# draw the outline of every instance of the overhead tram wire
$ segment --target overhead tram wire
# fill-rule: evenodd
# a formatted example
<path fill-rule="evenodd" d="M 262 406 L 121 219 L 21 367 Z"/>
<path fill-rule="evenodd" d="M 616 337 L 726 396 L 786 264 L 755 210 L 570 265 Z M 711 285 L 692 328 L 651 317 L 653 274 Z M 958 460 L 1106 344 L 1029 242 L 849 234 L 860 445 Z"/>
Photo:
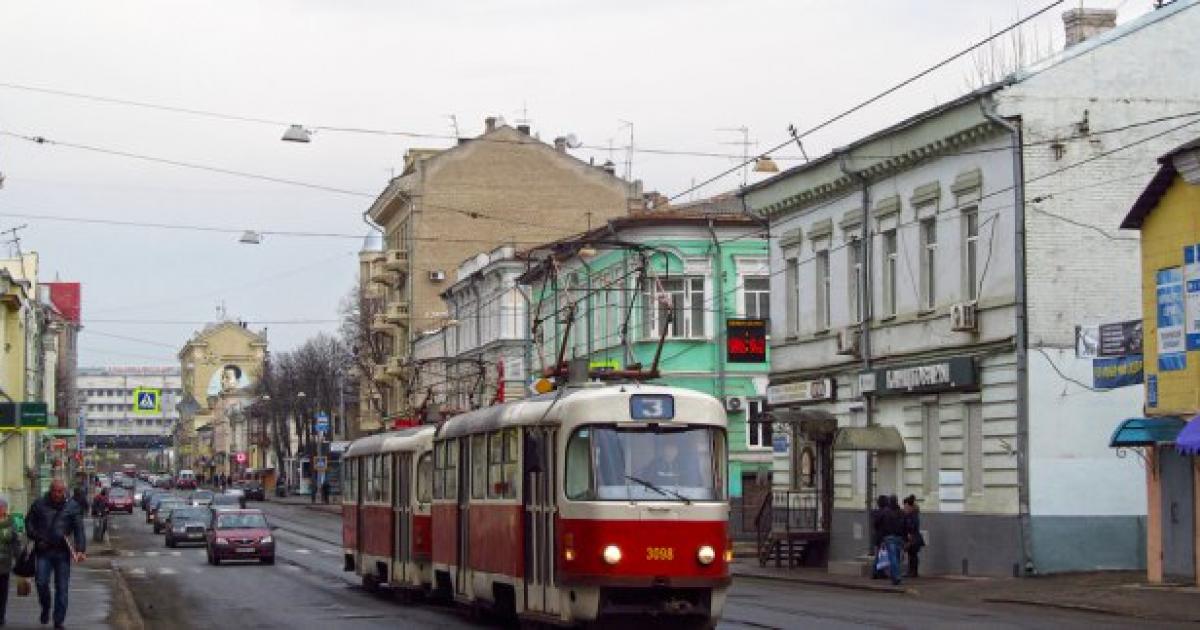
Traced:
<path fill-rule="evenodd" d="M 827 119 L 748 159 L 743 160 L 734 166 L 704 180 L 669 198 L 672 201 L 689 194 L 743 168 L 751 164 L 760 157 L 769 155 L 834 123 L 853 114 L 963 57 L 984 45 L 1044 14 L 1065 0 L 1056 0 L 1036 12 L 1009 25 L 1003 29 L 938 62 L 890 87 Z"/>

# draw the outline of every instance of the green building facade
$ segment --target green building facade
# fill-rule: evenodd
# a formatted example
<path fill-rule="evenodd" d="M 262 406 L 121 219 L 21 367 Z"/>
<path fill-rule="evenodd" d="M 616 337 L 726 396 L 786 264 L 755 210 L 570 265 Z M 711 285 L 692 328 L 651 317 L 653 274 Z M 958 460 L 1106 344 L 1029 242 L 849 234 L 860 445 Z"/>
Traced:
<path fill-rule="evenodd" d="M 731 362 L 727 354 L 727 327 L 731 319 L 766 319 L 769 312 L 769 276 L 765 227 L 741 215 L 664 215 L 658 213 L 617 219 L 578 238 L 553 244 L 546 250 L 554 252 L 526 276 L 531 292 L 531 320 L 535 325 L 531 363 L 536 374 L 556 363 L 561 351 L 564 361 L 586 358 L 591 369 L 650 369 L 654 361 L 662 328 L 667 326 L 656 383 L 699 390 L 723 400 L 728 413 L 729 491 L 737 518 L 745 484 L 765 482 L 770 470 L 772 441 L 768 424 L 747 422 L 764 408 L 769 363 L 765 354 L 759 362 Z M 666 324 L 671 311 L 675 321 Z"/>

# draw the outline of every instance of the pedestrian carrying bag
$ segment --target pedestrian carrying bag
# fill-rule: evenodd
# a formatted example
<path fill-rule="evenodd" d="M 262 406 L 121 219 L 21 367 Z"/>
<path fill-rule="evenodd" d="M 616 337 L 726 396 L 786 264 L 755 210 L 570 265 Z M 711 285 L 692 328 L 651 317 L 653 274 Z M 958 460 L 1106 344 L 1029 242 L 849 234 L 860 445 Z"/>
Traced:
<path fill-rule="evenodd" d="M 889 568 L 890 560 L 887 548 L 881 545 L 877 552 L 875 563 L 875 569 L 879 571 L 883 571 Z"/>
<path fill-rule="evenodd" d="M 31 541 L 25 544 L 17 556 L 13 569 L 13 573 L 20 577 L 26 578 L 33 577 L 36 572 L 36 553 L 34 543 Z"/>
<path fill-rule="evenodd" d="M 30 579 L 27 577 L 19 577 L 16 586 L 16 592 L 19 597 L 26 597 L 30 595 L 32 589 L 31 588 Z"/>

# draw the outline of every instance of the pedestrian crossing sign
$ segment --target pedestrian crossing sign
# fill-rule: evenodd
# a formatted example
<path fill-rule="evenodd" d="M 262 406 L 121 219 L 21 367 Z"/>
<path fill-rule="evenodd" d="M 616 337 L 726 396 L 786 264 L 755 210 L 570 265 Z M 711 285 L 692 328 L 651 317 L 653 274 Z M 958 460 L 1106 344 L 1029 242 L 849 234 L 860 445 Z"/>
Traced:
<path fill-rule="evenodd" d="M 161 414 L 162 409 L 161 404 L 161 390 L 157 388 L 135 388 L 133 391 L 133 412 L 137 414 L 154 415 Z"/>

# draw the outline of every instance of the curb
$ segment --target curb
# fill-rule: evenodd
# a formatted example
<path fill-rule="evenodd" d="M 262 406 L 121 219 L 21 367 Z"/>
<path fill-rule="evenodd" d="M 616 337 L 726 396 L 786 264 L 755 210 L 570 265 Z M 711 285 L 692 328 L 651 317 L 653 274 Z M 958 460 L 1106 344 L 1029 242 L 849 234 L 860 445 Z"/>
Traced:
<path fill-rule="evenodd" d="M 120 570 L 110 561 L 110 569 L 114 577 L 114 605 L 110 618 L 114 627 L 126 630 L 145 630 L 145 623 L 131 590 Z"/>
<path fill-rule="evenodd" d="M 836 588 L 851 590 L 895 594 L 910 594 L 912 591 L 905 587 L 899 586 L 851 583 L 837 580 L 816 578 L 801 576 L 784 576 L 741 571 L 735 569 L 730 572 L 733 577 L 767 580 Z"/>
<path fill-rule="evenodd" d="M 1144 614 L 1132 611 L 1125 611 L 1084 604 L 1075 604 L 1032 599 L 1026 599 L 1014 597 L 984 597 L 981 601 L 988 603 L 1010 604 L 1059 609 L 1074 612 L 1083 612 L 1118 617 L 1170 623 L 1193 623 L 1200 622 L 1200 618 L 1190 618 L 1182 619 Z"/>

